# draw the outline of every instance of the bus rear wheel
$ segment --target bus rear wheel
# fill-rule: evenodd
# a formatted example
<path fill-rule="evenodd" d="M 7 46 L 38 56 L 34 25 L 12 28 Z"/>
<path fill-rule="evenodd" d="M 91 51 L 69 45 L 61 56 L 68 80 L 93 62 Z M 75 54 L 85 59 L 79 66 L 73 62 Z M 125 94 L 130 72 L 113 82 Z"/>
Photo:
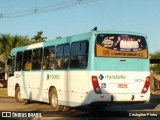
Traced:
<path fill-rule="evenodd" d="M 50 104 L 53 110 L 54 111 L 58 111 L 56 112 L 60 111 L 59 112 L 63 111 L 64 106 L 63 105 L 59 105 L 58 101 L 58 97 L 56 89 L 52 89 L 49 94 L 49 98 Z"/>
<path fill-rule="evenodd" d="M 23 98 L 21 98 L 21 92 L 19 87 L 17 87 L 15 93 L 15 98 L 16 102 L 23 103 L 24 104 L 28 103 L 28 100 Z"/>

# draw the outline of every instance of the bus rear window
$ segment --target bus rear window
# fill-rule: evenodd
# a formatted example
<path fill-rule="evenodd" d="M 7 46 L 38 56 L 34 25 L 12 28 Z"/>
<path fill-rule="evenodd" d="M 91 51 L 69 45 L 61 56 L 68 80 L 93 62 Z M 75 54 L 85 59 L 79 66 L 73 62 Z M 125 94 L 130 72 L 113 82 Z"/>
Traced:
<path fill-rule="evenodd" d="M 96 57 L 118 57 L 141 58 L 146 58 L 148 57 L 147 52 L 147 44 L 145 38 L 142 36 L 131 35 L 119 34 L 98 34 L 96 38 L 96 50 L 95 55 L 96 53 Z"/>

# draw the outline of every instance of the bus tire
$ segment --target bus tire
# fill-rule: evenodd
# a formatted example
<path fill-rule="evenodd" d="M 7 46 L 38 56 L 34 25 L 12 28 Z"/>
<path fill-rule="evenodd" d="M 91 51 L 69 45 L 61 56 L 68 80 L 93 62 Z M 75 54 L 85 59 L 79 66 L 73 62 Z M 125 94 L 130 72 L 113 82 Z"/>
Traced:
<path fill-rule="evenodd" d="M 63 111 L 64 106 L 63 105 L 59 105 L 58 102 L 58 97 L 56 89 L 52 89 L 49 94 L 49 101 L 53 111 L 55 111 L 59 112 Z"/>
<path fill-rule="evenodd" d="M 28 100 L 23 98 L 21 98 L 21 92 L 19 87 L 17 87 L 15 91 L 15 98 L 16 102 L 23 103 L 24 104 L 28 103 Z"/>

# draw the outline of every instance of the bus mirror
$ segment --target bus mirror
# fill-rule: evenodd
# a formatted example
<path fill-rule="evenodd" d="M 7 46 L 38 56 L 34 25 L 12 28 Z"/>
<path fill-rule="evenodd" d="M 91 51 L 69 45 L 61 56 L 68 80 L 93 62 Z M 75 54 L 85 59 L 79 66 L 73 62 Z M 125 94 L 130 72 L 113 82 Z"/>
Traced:
<path fill-rule="evenodd" d="M 8 58 L 7 63 L 7 65 L 10 65 L 11 64 L 11 60 L 12 59 Z"/>

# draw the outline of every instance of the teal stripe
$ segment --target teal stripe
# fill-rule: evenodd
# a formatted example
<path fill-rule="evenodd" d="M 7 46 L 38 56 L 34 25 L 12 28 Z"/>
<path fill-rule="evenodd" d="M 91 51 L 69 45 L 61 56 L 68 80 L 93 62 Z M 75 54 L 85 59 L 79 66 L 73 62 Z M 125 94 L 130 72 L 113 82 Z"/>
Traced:
<path fill-rule="evenodd" d="M 22 74 L 23 86 L 26 98 L 27 96 L 28 98 L 28 94 L 25 81 L 25 76 L 23 71 Z"/>
<path fill-rule="evenodd" d="M 150 70 L 149 65 L 150 65 L 149 63 L 149 59 L 145 59 L 133 58 L 95 58 L 94 65 L 94 70 L 100 71 L 104 70 L 102 71 L 106 70 L 104 71 L 148 71 Z"/>

